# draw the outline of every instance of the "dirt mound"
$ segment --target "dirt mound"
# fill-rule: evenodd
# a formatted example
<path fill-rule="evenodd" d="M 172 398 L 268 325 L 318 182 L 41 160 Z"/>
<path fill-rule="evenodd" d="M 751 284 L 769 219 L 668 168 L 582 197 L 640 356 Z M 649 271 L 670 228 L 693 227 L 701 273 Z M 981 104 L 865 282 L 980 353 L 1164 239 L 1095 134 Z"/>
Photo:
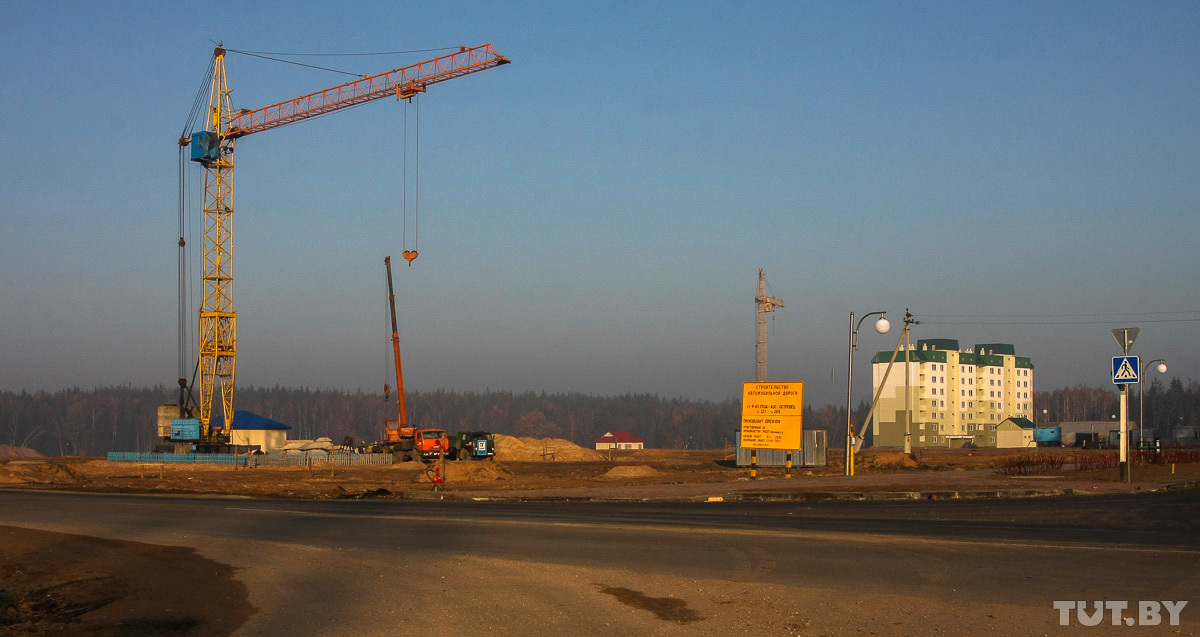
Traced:
<path fill-rule="evenodd" d="M 910 454 L 906 454 L 902 452 L 892 452 L 888 453 L 872 454 L 860 456 L 857 460 L 861 465 L 868 468 L 885 469 L 891 470 L 898 469 L 913 469 L 918 468 L 919 464 Z"/>
<path fill-rule="evenodd" d="M 603 477 L 608 478 L 623 478 L 646 477 L 655 476 L 659 474 L 657 470 L 647 465 L 628 465 L 615 467 L 606 472 Z"/>
<path fill-rule="evenodd" d="M 30 448 L 17 446 L 13 447 L 5 444 L 0 444 L 0 460 L 14 458 L 32 458 L 43 457 L 40 453 Z"/>
<path fill-rule="evenodd" d="M 0 465 L 0 483 L 47 483 L 51 484 L 72 483 L 86 480 L 86 478 L 65 465 L 41 460 L 15 460 Z"/>
<path fill-rule="evenodd" d="M 494 461 L 449 462 L 446 466 L 447 479 L 451 481 L 472 482 L 484 482 L 511 479 L 514 474 L 502 465 Z"/>
<path fill-rule="evenodd" d="M 578 446 L 568 440 L 556 438 L 518 438 L 501 434 L 495 434 L 496 460 L 515 461 L 567 461 L 571 462 L 604 460 L 605 458 L 600 452 Z"/>
<path fill-rule="evenodd" d="M 471 462 L 448 462 L 444 465 L 445 479 L 446 483 L 482 483 L 506 480 L 511 478 L 515 475 L 500 463 L 493 461 L 473 461 Z M 415 478 L 416 483 L 430 484 L 435 468 L 435 464 L 428 464 Z"/>

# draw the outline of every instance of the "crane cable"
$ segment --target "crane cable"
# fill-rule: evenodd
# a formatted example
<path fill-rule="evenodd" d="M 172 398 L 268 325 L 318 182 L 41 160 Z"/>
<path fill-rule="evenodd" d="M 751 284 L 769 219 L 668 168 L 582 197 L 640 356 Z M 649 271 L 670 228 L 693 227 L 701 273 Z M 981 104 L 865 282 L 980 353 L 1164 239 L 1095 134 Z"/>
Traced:
<path fill-rule="evenodd" d="M 405 104 L 404 117 L 404 137 L 402 193 L 402 235 L 403 257 L 411 267 L 412 262 L 419 254 L 419 111 L 419 96 L 415 96 L 408 99 Z M 407 238 L 407 175 L 408 135 L 408 103 L 414 101 L 414 138 L 415 142 L 414 147 L 415 152 L 414 165 L 414 242 L 412 251 L 408 249 Z"/>
<path fill-rule="evenodd" d="M 197 91 L 178 142 L 178 206 L 177 303 L 177 330 L 178 381 L 180 386 L 180 408 L 185 409 L 190 395 L 189 388 L 196 382 L 194 369 L 191 385 L 187 384 L 187 360 L 194 360 L 198 371 L 198 358 L 195 353 L 196 331 L 192 329 L 188 310 L 192 305 L 194 291 L 191 287 L 191 264 L 188 248 L 190 242 L 193 212 L 187 195 L 190 191 L 190 175 L 188 169 L 188 141 L 203 108 L 205 92 L 210 89 L 216 66 L 214 53 Z"/>

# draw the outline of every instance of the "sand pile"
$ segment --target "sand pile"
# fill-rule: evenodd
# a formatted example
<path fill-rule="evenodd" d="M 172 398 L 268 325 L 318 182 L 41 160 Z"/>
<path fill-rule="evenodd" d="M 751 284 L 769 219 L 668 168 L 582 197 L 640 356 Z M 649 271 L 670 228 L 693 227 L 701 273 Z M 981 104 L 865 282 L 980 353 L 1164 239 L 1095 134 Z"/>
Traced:
<path fill-rule="evenodd" d="M 631 478 L 656 476 L 659 472 L 655 469 L 647 465 L 628 465 L 615 467 L 606 472 L 603 477 L 608 478 Z"/>
<path fill-rule="evenodd" d="M 495 434 L 496 460 L 521 462 L 546 461 L 567 461 L 571 462 L 604 460 L 606 456 L 595 450 L 581 447 L 567 440 L 558 438 L 518 438 L 501 434 Z"/>
<path fill-rule="evenodd" d="M 14 447 L 4 444 L 0 444 L 0 460 L 15 458 L 32 458 L 41 457 L 41 454 L 30 448 L 18 446 Z"/>
<path fill-rule="evenodd" d="M 484 482 L 509 479 L 513 477 L 513 473 L 499 463 L 492 461 L 473 461 L 469 462 L 459 462 L 447 463 L 446 468 L 448 480 L 467 482 Z"/>
<path fill-rule="evenodd" d="M 512 478 L 514 474 L 498 462 L 492 461 L 474 461 L 470 462 L 445 462 L 445 479 L 447 483 L 470 483 L 489 482 L 505 480 Z M 431 463 L 425 466 L 423 471 L 416 476 L 415 482 L 427 484 L 431 482 L 431 478 L 435 465 Z"/>
<path fill-rule="evenodd" d="M 911 455 L 900 452 L 892 452 L 890 453 L 871 454 L 859 456 L 856 460 L 861 466 L 880 469 L 915 469 L 920 465 Z"/>
<path fill-rule="evenodd" d="M 87 479 L 65 465 L 36 460 L 15 460 L 0 465 L 0 483 L 73 483 Z"/>

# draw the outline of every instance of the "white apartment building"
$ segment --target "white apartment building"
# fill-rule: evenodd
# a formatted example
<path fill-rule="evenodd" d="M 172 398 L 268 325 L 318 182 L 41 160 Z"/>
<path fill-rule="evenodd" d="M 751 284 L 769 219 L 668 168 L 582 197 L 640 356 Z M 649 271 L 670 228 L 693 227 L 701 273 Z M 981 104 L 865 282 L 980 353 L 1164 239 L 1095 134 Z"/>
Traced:
<path fill-rule="evenodd" d="M 924 339 L 906 351 L 896 353 L 896 361 L 886 373 L 894 353 L 882 350 L 873 359 L 873 387 L 876 393 L 883 386 L 872 427 L 875 447 L 904 447 L 906 431 L 906 408 L 905 393 L 907 368 L 908 405 L 911 410 L 910 442 L 913 448 L 930 447 L 996 447 L 997 426 L 1010 416 L 1032 419 L 1033 367 L 1029 358 L 1016 356 L 1013 344 L 977 344 L 974 349 L 961 350 L 956 339 Z"/>

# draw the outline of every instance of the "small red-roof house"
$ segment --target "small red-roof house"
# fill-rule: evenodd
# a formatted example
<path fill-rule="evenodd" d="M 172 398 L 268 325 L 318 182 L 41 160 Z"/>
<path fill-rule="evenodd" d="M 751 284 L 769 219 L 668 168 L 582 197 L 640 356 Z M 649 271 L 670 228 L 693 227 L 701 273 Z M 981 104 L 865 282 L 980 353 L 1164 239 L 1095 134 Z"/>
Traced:
<path fill-rule="evenodd" d="M 618 449 L 643 449 L 645 441 L 624 431 L 618 431 L 614 432 L 607 432 L 601 437 L 595 440 L 595 447 L 597 450 Z"/>

